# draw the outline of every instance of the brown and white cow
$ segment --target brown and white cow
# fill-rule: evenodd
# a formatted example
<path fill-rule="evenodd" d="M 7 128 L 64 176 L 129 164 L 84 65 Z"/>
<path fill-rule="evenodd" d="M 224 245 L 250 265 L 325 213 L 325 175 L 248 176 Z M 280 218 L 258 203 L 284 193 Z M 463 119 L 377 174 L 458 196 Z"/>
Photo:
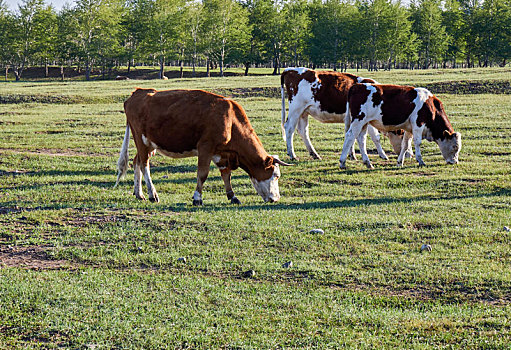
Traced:
<path fill-rule="evenodd" d="M 311 143 L 308 128 L 308 114 L 322 123 L 343 123 L 346 111 L 348 92 L 352 85 L 358 83 L 377 83 L 371 79 L 358 77 L 352 74 L 329 71 L 316 71 L 305 68 L 286 68 L 281 76 L 282 114 L 281 124 L 284 138 L 287 144 L 287 153 L 291 159 L 297 159 L 294 149 L 293 142 L 294 131 L 297 127 L 299 134 L 303 140 L 310 155 L 315 159 L 321 159 Z M 370 126 L 369 133 L 381 158 L 388 159 L 380 144 L 380 136 L 377 130 Z M 284 87 L 286 89 L 289 101 L 289 112 L 286 122 L 286 113 Z M 351 154 L 354 159 L 354 149 Z"/>
<path fill-rule="evenodd" d="M 280 176 L 279 164 L 288 165 L 274 156 L 268 155 L 252 127 L 244 110 L 239 104 L 222 96 L 199 90 L 179 90 L 157 91 L 153 89 L 137 89 L 124 104 L 127 121 L 127 125 L 118 163 L 117 185 L 127 172 L 130 128 L 137 148 L 137 153 L 134 159 L 134 170 L 135 174 L 134 195 L 139 199 L 145 199 L 142 190 L 142 173 L 148 189 L 149 200 L 158 202 L 159 198 L 150 177 L 149 158 L 157 151 L 162 154 L 174 158 L 198 156 L 197 184 L 193 199 L 193 205 L 202 205 L 202 191 L 209 172 L 211 160 L 215 163 L 220 170 L 228 199 L 235 204 L 240 204 L 233 191 L 231 184 L 231 171 L 240 167 L 248 173 L 256 190 L 265 202 L 277 202 L 280 198 L 278 180 Z"/>
<path fill-rule="evenodd" d="M 410 149 L 412 137 L 414 141 L 416 158 L 420 166 L 424 166 L 420 149 L 420 145 L 423 138 L 437 143 L 446 162 L 450 164 L 458 163 L 458 158 L 461 147 L 461 134 L 454 131 L 448 119 L 441 101 L 426 89 L 407 86 L 369 84 L 356 84 L 350 89 L 348 99 L 348 111 L 346 121 L 349 125 L 340 159 L 340 168 L 346 168 L 345 163 L 349 152 L 356 138 L 358 139 L 364 163 L 372 167 L 365 149 L 364 134 L 369 124 L 384 132 L 400 129 L 405 130 L 400 153 L 398 159 L 398 166 L 402 166 L 406 150 Z"/>

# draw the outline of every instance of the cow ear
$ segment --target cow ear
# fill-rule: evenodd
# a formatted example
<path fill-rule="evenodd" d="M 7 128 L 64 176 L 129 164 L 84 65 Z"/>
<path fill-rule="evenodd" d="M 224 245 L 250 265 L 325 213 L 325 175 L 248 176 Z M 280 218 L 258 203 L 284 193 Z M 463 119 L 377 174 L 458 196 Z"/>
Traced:
<path fill-rule="evenodd" d="M 449 132 L 448 130 L 444 130 L 444 133 L 443 134 L 445 138 L 450 139 L 453 137 L 453 133 Z"/>
<path fill-rule="evenodd" d="M 264 167 L 267 168 L 268 168 L 273 165 L 273 161 L 274 161 L 273 157 L 269 156 L 267 156 L 264 162 Z"/>

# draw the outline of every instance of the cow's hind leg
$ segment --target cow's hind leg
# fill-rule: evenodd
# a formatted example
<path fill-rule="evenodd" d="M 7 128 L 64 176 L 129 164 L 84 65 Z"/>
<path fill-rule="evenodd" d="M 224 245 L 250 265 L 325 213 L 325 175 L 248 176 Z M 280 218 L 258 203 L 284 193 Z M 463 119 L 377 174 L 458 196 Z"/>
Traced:
<path fill-rule="evenodd" d="M 378 153 L 381 159 L 388 160 L 388 156 L 385 153 L 381 145 L 380 141 L 381 139 L 380 134 L 377 129 L 370 125 L 368 125 L 368 132 L 372 140 L 376 147 Z"/>
<path fill-rule="evenodd" d="M 366 144 L 367 137 L 368 125 L 367 125 L 362 128 L 362 129 L 357 139 L 359 146 L 363 162 L 367 167 L 367 168 L 372 169 L 374 168 L 371 163 L 367 153 Z"/>
<path fill-rule="evenodd" d="M 411 148 L 412 134 L 407 131 L 405 131 L 402 141 L 400 154 L 399 155 L 397 161 L 397 165 L 401 167 L 403 164 L 406 152 Z"/>
<path fill-rule="evenodd" d="M 148 156 L 145 162 L 144 167 L 144 178 L 147 188 L 150 202 L 159 202 L 159 198 L 157 193 L 156 191 L 150 175 L 149 156 L 153 154 L 152 151 Z"/>
<path fill-rule="evenodd" d="M 136 156 L 135 154 L 134 163 L 134 193 L 133 193 L 136 197 L 136 198 L 141 200 L 145 200 L 145 198 L 142 191 L 142 174 L 140 160 L 140 159 L 138 152 Z"/>
<path fill-rule="evenodd" d="M 309 128 L 308 115 L 305 111 L 300 117 L 298 121 L 297 128 L 297 130 L 303 141 L 310 155 L 315 159 L 322 159 L 314 148 L 311 142 L 309 135 Z"/>
<path fill-rule="evenodd" d="M 352 121 L 347 132 L 346 133 L 342 151 L 340 158 L 340 168 L 345 170 L 346 166 L 346 161 L 348 154 L 351 150 L 356 139 L 359 135 L 366 124 L 363 124 L 360 120 Z"/>
<path fill-rule="evenodd" d="M 287 153 L 291 160 L 295 160 L 299 160 L 298 159 L 294 151 L 293 140 L 295 130 L 297 126 L 298 121 L 300 117 L 304 111 L 302 106 L 298 106 L 291 104 L 289 108 L 288 118 L 284 125 L 286 135 Z"/>
<path fill-rule="evenodd" d="M 197 180 L 197 184 L 196 189 L 193 196 L 193 200 L 192 204 L 195 206 L 199 206 L 203 204 L 202 195 L 203 188 L 204 184 L 207 179 L 209 172 L 210 164 L 212 159 L 212 155 L 206 152 L 201 152 L 201 147 L 198 147 L 198 161 Z"/>

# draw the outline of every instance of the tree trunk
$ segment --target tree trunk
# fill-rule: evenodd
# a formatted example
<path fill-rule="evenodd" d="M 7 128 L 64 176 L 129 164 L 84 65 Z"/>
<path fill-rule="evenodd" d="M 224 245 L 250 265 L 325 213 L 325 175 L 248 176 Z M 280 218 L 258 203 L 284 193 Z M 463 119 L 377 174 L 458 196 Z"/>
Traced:
<path fill-rule="evenodd" d="M 48 60 L 46 58 L 45 60 L 45 78 L 48 78 L 49 74 Z"/>
<path fill-rule="evenodd" d="M 165 57 L 163 56 L 161 56 L 159 60 L 159 67 L 160 65 L 159 74 L 159 79 L 164 79 L 164 71 Z"/>
<path fill-rule="evenodd" d="M 6 64 L 5 69 L 5 81 L 9 80 L 8 79 L 8 72 L 9 68 Z"/>
<path fill-rule="evenodd" d="M 250 62 L 246 62 L 244 63 L 245 67 L 244 76 L 248 76 L 249 66 L 250 68 Z"/>
<path fill-rule="evenodd" d="M 85 74 L 86 80 L 89 81 L 90 79 L 90 64 L 88 60 L 86 61 Z"/>
<path fill-rule="evenodd" d="M 132 62 L 130 58 L 128 61 L 127 74 L 129 74 L 130 73 L 131 65 Z"/>
<path fill-rule="evenodd" d="M 61 80 L 64 81 L 64 68 L 63 63 L 60 68 L 60 70 Z"/>
<path fill-rule="evenodd" d="M 207 70 L 206 74 L 209 79 L 210 75 L 210 65 L 209 58 L 210 57 L 206 58 L 206 62 Z"/>

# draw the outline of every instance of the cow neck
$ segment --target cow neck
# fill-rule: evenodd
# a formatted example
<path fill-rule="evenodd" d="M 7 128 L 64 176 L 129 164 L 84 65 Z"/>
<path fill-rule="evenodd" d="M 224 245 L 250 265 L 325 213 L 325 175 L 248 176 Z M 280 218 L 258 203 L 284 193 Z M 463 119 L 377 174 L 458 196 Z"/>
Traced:
<path fill-rule="evenodd" d="M 418 121 L 426 124 L 426 127 L 430 129 L 432 135 L 435 140 L 442 140 L 445 138 L 444 131 L 448 131 L 449 133 L 453 133 L 454 131 L 450 122 L 440 101 L 435 97 L 430 97 L 426 102 L 418 113 L 419 120 Z"/>
<path fill-rule="evenodd" d="M 248 129 L 240 139 L 244 141 L 237 143 L 231 142 L 233 150 L 238 154 L 239 165 L 243 169 L 252 177 L 259 181 L 267 180 L 273 175 L 273 167 L 265 168 L 265 162 L 268 157 L 268 155 L 259 139 L 252 128 L 250 127 L 242 129 Z M 235 128 L 233 124 L 233 134 L 237 133 L 241 134 L 239 128 Z"/>

